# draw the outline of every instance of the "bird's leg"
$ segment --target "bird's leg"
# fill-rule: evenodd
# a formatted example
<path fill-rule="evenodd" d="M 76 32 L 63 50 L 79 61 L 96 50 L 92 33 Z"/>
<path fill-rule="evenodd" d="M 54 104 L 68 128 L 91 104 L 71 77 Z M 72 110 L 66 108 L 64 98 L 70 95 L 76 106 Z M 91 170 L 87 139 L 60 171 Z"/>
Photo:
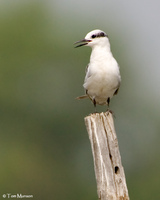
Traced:
<path fill-rule="evenodd" d="M 110 98 L 109 96 L 107 100 L 108 106 L 109 109 Z"/>
<path fill-rule="evenodd" d="M 107 107 L 108 105 L 107 110 L 109 112 L 113 112 L 109 109 L 110 97 L 108 97 L 107 100 Z"/>
<path fill-rule="evenodd" d="M 108 105 L 107 112 L 110 112 L 115 118 L 115 115 L 113 111 L 109 109 L 110 98 L 110 96 L 107 100 Z"/>
<path fill-rule="evenodd" d="M 95 114 L 97 112 L 96 109 L 96 101 L 97 100 L 93 99 L 94 109 L 95 107 Z"/>

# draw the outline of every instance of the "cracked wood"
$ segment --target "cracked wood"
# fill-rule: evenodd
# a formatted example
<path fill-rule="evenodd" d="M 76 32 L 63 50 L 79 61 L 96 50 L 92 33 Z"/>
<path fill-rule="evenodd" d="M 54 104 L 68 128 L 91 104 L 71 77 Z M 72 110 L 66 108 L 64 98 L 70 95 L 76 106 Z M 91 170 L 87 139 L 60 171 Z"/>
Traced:
<path fill-rule="evenodd" d="M 113 117 L 111 112 L 107 111 L 106 113 L 95 113 L 85 117 L 85 121 L 86 127 L 88 132 L 91 145 L 94 163 L 95 174 L 97 183 L 97 188 L 98 198 L 101 200 L 129 200 L 129 198 L 124 171 L 121 160 L 121 158 L 119 150 L 118 142 L 114 125 Z"/>

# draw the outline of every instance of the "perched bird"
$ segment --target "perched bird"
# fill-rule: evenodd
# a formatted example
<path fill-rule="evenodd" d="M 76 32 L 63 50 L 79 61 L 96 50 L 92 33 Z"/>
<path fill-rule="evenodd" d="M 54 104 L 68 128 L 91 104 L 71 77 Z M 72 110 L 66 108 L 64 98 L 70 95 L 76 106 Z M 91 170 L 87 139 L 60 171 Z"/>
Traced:
<path fill-rule="evenodd" d="M 94 105 L 94 106 L 96 110 L 96 104 L 103 105 L 107 104 L 109 107 L 110 100 L 113 96 L 117 94 L 120 86 L 121 78 L 118 64 L 111 52 L 109 39 L 106 33 L 101 30 L 96 29 L 88 33 L 85 37 L 85 38 L 79 41 L 75 42 L 76 46 L 74 47 L 89 46 L 93 49 L 92 50 L 90 58 L 90 62 L 87 67 L 86 70 L 86 74 L 83 86 L 86 94 L 75 99 L 82 99 L 87 98 L 89 97 L 92 101 Z"/>

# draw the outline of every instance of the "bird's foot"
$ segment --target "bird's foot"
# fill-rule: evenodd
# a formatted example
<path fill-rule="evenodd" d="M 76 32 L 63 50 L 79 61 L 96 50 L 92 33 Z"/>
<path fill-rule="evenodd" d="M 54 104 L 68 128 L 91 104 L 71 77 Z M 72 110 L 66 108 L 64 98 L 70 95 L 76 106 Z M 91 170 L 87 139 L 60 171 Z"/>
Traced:
<path fill-rule="evenodd" d="M 106 112 L 108 112 L 108 114 L 111 113 L 115 119 L 116 117 L 114 113 L 111 109 L 107 108 Z"/>

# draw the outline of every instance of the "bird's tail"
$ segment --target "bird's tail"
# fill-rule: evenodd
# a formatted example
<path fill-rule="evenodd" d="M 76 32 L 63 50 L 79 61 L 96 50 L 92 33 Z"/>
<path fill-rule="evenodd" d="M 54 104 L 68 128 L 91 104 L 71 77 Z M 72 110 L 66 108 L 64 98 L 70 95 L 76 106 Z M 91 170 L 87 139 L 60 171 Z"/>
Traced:
<path fill-rule="evenodd" d="M 79 100 L 89 98 L 88 95 L 83 95 L 75 98 L 77 99 L 75 100 Z"/>

